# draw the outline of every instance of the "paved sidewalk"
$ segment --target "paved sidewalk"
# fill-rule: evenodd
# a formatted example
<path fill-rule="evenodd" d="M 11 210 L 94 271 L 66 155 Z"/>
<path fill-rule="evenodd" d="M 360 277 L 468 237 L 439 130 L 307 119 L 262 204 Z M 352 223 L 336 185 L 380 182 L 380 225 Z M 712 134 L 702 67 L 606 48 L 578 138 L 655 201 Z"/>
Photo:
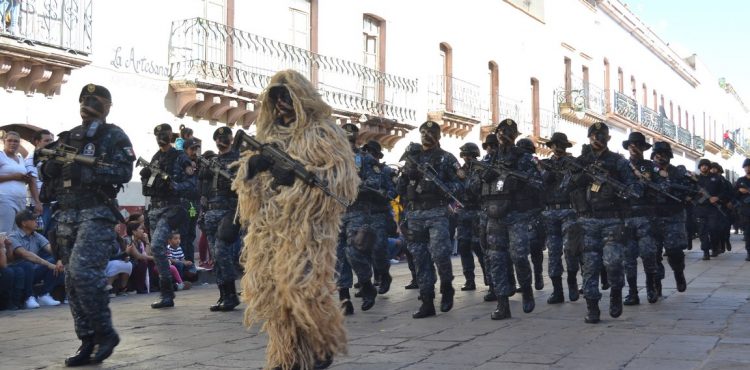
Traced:
<path fill-rule="evenodd" d="M 597 325 L 584 324 L 585 300 L 556 306 L 545 304 L 552 287 L 547 279 L 544 291 L 536 291 L 537 309 L 531 314 L 522 313 L 519 294 L 511 298 L 512 320 L 494 321 L 488 318 L 495 304 L 482 302 L 485 287 L 473 292 L 457 292 L 454 310 L 433 318 L 413 320 L 410 313 L 418 307 L 417 292 L 402 289 L 410 277 L 405 263 L 392 266 L 395 277 L 391 292 L 378 298 L 374 309 L 364 313 L 359 310 L 360 300 L 355 298 L 355 315 L 346 318 L 349 331 L 349 356 L 335 359 L 332 369 L 518 369 L 750 369 L 750 262 L 744 262 L 745 253 L 741 236 L 733 235 L 734 251 L 708 261 L 701 261 L 702 253 L 692 250 L 687 257 L 688 291 L 677 294 L 669 266 L 664 286 L 665 299 L 655 304 L 647 304 L 644 288 L 640 288 L 641 306 L 627 307 L 619 319 L 608 317 L 608 292 L 602 298 L 602 322 Z M 266 339 L 255 327 L 247 331 L 241 324 L 242 312 L 212 313 L 206 308 L 218 298 L 215 286 L 200 286 L 178 294 L 175 309 L 157 311 L 149 308 L 149 303 L 158 297 L 154 294 L 113 298 L 111 304 L 116 326 L 123 340 L 114 353 L 100 368 L 155 369 L 225 369 L 262 367 Z M 60 368 L 64 358 L 78 347 L 67 305 L 12 312 L 0 312 L 0 369 L 35 369 Z M 459 258 L 453 258 L 456 289 L 463 284 Z"/>

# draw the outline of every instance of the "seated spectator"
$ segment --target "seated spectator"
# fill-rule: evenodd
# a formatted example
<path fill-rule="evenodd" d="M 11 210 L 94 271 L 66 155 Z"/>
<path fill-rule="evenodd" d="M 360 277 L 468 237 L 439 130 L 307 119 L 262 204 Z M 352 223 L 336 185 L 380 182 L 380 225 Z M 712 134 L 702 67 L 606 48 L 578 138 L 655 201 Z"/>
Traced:
<path fill-rule="evenodd" d="M 193 265 L 192 261 L 185 260 L 183 251 L 180 245 L 181 241 L 181 237 L 179 232 L 173 231 L 168 241 L 167 250 L 167 257 L 169 261 L 173 277 L 177 283 L 177 290 L 189 289 L 191 285 L 189 281 L 184 281 L 185 277 L 186 269 L 190 269 Z"/>
<path fill-rule="evenodd" d="M 40 215 L 42 211 L 42 206 L 38 198 L 38 190 L 36 187 L 36 182 L 33 176 L 33 172 L 26 168 L 25 161 L 19 153 L 20 143 L 21 138 L 19 134 L 13 131 L 9 131 L 4 134 L 3 141 L 4 147 L 0 154 L 0 232 L 9 232 L 13 229 L 14 217 L 16 213 L 26 208 L 27 185 L 34 201 L 35 213 Z"/>
<path fill-rule="evenodd" d="M 26 308 L 37 308 L 41 305 L 60 305 L 59 301 L 53 299 L 50 294 L 54 288 L 64 284 L 64 268 L 61 260 L 54 260 L 50 244 L 46 238 L 37 232 L 37 218 L 29 210 L 21 210 L 16 216 L 15 221 L 17 228 L 8 236 L 12 244 L 14 265 L 23 267 L 27 277 L 33 276 L 33 279 L 26 278 L 24 295 Z M 33 284 L 43 283 L 38 299 L 33 294 Z"/>
<path fill-rule="evenodd" d="M 130 262 L 130 257 L 127 251 L 127 247 L 125 241 L 118 236 L 113 246 L 112 254 L 105 270 L 108 281 L 107 289 L 110 290 L 110 297 L 122 295 L 126 295 L 128 280 L 134 266 Z"/>
<path fill-rule="evenodd" d="M 127 244 L 126 251 L 133 266 L 128 284 L 128 291 L 135 291 L 139 294 L 150 293 L 150 274 L 155 268 L 153 256 L 151 255 L 149 238 L 145 231 L 145 225 L 141 222 L 131 221 L 126 224 L 126 229 L 127 235 L 125 239 Z"/>
<path fill-rule="evenodd" d="M 22 307 L 22 301 L 21 296 L 23 292 L 25 284 L 25 277 L 23 268 L 11 266 L 8 262 L 8 256 L 9 252 L 12 248 L 12 243 L 7 237 L 6 233 L 0 233 L 0 310 L 16 310 Z"/>

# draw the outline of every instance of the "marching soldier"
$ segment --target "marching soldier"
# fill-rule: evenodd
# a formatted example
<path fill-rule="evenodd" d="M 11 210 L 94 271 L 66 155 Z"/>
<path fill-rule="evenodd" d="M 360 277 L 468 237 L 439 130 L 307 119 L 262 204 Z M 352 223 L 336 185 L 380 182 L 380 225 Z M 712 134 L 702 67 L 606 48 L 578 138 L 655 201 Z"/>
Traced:
<path fill-rule="evenodd" d="M 452 249 L 450 243 L 448 219 L 449 214 L 448 197 L 459 193 L 464 189 L 456 171 L 460 166 L 454 156 L 439 147 L 440 126 L 431 120 L 420 125 L 421 145 L 412 143 L 407 148 L 403 158 L 406 162 L 397 184 L 397 189 L 407 208 L 406 216 L 408 226 L 406 236 L 408 247 L 415 259 L 416 271 L 422 304 L 412 317 L 417 319 L 436 315 L 433 299 L 435 298 L 434 285 L 436 281 L 435 270 L 432 264 L 436 265 L 440 280 L 441 304 L 440 309 L 442 313 L 452 310 L 454 291 L 452 284 L 453 275 L 450 257 Z"/>
<path fill-rule="evenodd" d="M 489 261 L 487 266 L 498 303 L 497 308 L 491 315 L 492 320 L 506 319 L 511 317 L 508 297 L 516 290 L 514 284 L 510 281 L 509 266 L 511 260 L 515 268 L 523 295 L 523 312 L 528 313 L 532 312 L 535 306 L 532 287 L 531 267 L 528 259 L 531 235 L 529 225 L 534 215 L 538 214 L 539 210 L 533 207 L 538 204 L 538 192 L 527 191 L 528 185 L 541 191 L 541 176 L 530 154 L 524 152 L 513 144 L 518 134 L 517 124 L 511 118 L 500 122 L 495 131 L 499 144 L 499 150 L 489 158 L 490 167 L 471 181 L 471 188 L 481 190 L 483 211 L 487 219 L 484 234 L 486 245 L 485 254 Z M 517 175 L 500 175 L 509 170 L 515 171 Z"/>
<path fill-rule="evenodd" d="M 621 291 L 623 286 L 622 265 L 622 256 L 624 229 L 622 220 L 625 203 L 622 198 L 628 193 L 632 196 L 640 196 L 641 189 L 626 159 L 621 155 L 610 151 L 607 146 L 610 139 L 608 126 L 602 122 L 598 122 L 588 127 L 588 136 L 592 150 L 571 163 L 577 163 L 581 171 L 574 180 L 576 185 L 586 190 L 586 207 L 579 215 L 579 221 L 584 233 L 583 254 L 583 287 L 587 305 L 586 323 L 597 323 L 601 319 L 598 304 L 601 294 L 598 288 L 599 276 L 602 264 L 605 266 L 611 287 L 609 312 L 611 317 L 616 318 L 622 314 L 622 298 Z M 599 169 L 593 170 L 592 165 Z"/>
<path fill-rule="evenodd" d="M 724 184 L 721 176 L 715 173 L 710 173 L 711 161 L 705 158 L 700 160 L 698 168 L 700 172 L 697 178 L 697 184 L 700 189 L 702 194 L 694 208 L 694 214 L 698 228 L 702 252 L 704 253 L 703 260 L 710 260 L 711 256 L 718 256 L 721 238 L 721 223 L 723 218 L 721 206 L 728 198 Z"/>
<path fill-rule="evenodd" d="M 685 255 L 683 250 L 688 247 L 688 237 L 685 224 L 686 222 L 685 201 L 679 202 L 662 194 L 656 193 L 656 222 L 653 230 L 657 247 L 657 253 L 659 268 L 659 275 L 657 281 L 658 294 L 661 295 L 661 281 L 664 277 L 664 269 L 661 263 L 661 254 L 663 249 L 666 253 L 668 262 L 673 271 L 676 283 L 676 287 L 679 292 L 685 292 L 687 285 L 684 274 L 685 264 Z M 695 193 L 695 187 L 689 177 L 690 175 L 684 167 L 671 165 L 670 161 L 673 155 L 670 143 L 660 141 L 653 144 L 651 158 L 655 165 L 656 173 L 653 180 L 660 188 L 683 199 Z"/>
<path fill-rule="evenodd" d="M 545 241 L 546 237 L 545 230 L 542 225 L 542 217 L 541 212 L 543 208 L 542 202 L 543 192 L 533 188 L 527 188 L 527 191 L 536 192 L 537 196 L 533 198 L 537 202 L 530 207 L 539 211 L 537 215 L 533 216 L 529 226 L 530 237 L 529 242 L 530 257 L 533 269 L 534 283 L 534 288 L 541 291 L 544 287 L 543 272 L 543 253 L 545 246 Z M 542 169 L 538 159 L 535 157 L 536 149 L 534 142 L 527 138 L 522 138 L 515 145 L 520 149 L 531 155 L 534 162 L 541 173 Z"/>
<path fill-rule="evenodd" d="M 566 177 L 565 161 L 573 158 L 565 151 L 572 146 L 565 133 L 555 132 L 546 144 L 554 152 L 550 158 L 541 160 L 542 166 L 542 175 L 545 186 L 544 199 L 544 209 L 542 213 L 546 234 L 546 245 L 548 252 L 548 274 L 553 284 L 553 291 L 547 301 L 548 304 L 564 303 L 564 296 L 562 285 L 563 264 L 562 259 L 564 251 L 567 270 L 567 281 L 570 301 L 575 301 L 579 299 L 577 276 L 580 265 L 576 254 L 569 250 L 571 246 L 570 231 L 576 219 L 576 215 L 570 200 L 569 186 L 570 176 Z"/>
<path fill-rule="evenodd" d="M 643 197 L 629 199 L 629 215 L 625 218 L 626 236 L 623 256 L 624 262 L 623 266 L 629 288 L 629 292 L 624 301 L 623 305 L 636 305 L 640 303 L 637 284 L 637 259 L 640 255 L 646 277 L 647 300 L 651 303 L 655 303 L 659 298 L 657 286 L 660 282 L 657 278 L 657 252 L 653 237 L 652 226 L 655 220 L 656 214 L 655 192 L 646 190 Z M 644 159 L 643 152 L 651 148 L 651 144 L 647 143 L 644 135 L 639 132 L 632 132 L 627 140 L 623 141 L 622 145 L 630 154 L 629 162 L 634 173 L 642 182 L 652 182 L 656 177 L 655 167 L 652 161 Z"/>
<path fill-rule="evenodd" d="M 485 269 L 485 279 L 487 280 L 489 288 L 483 299 L 486 302 L 492 302 L 497 301 L 494 288 L 493 281 L 491 277 L 491 270 L 488 268 L 489 262 L 487 251 L 487 243 L 486 234 L 487 216 L 483 208 L 480 204 L 479 220 L 479 238 L 480 248 L 482 251 Z M 484 163 L 489 163 L 490 159 L 495 155 L 498 150 L 499 144 L 497 137 L 494 133 L 490 133 L 482 144 L 482 148 L 486 151 L 486 155 L 480 160 Z M 470 183 L 467 191 L 478 191 L 473 184 L 476 177 L 473 176 L 469 178 Z M 515 279 L 512 284 L 515 288 Z M 480 203 L 481 205 L 481 192 L 480 194 Z M 513 291 L 511 295 L 516 294 Z"/>
<path fill-rule="evenodd" d="M 465 283 L 461 288 L 462 291 L 471 291 L 476 290 L 475 275 L 474 253 L 476 255 L 483 273 L 485 285 L 489 283 L 485 272 L 484 255 L 479 244 L 479 217 L 480 209 L 479 194 L 470 192 L 467 186 L 469 178 L 476 169 L 472 164 L 481 155 L 478 146 L 473 143 L 465 143 L 460 149 L 460 157 L 464 160 L 464 164 L 460 168 L 457 173 L 459 178 L 464 181 L 464 186 L 466 190 L 461 200 L 464 205 L 456 210 L 458 222 L 456 231 L 457 247 L 461 260 Z"/>
<path fill-rule="evenodd" d="M 172 230 L 179 230 L 181 226 L 189 220 L 186 209 L 186 200 L 193 192 L 197 191 L 197 178 L 191 161 L 184 151 L 178 151 L 171 144 L 174 138 L 171 126 L 167 123 L 158 125 L 154 129 L 154 134 L 160 150 L 152 157 L 151 162 L 140 171 L 143 189 L 143 195 L 150 197 L 150 206 L 148 210 L 149 223 L 152 234 L 152 249 L 157 270 L 159 274 L 160 300 L 151 304 L 151 308 L 157 309 L 174 306 L 174 287 L 166 252 L 167 241 Z"/>
<path fill-rule="evenodd" d="M 237 193 L 231 189 L 231 184 L 237 168 L 228 166 L 239 159 L 239 152 L 233 148 L 232 131 L 229 127 L 219 127 L 213 134 L 213 138 L 219 153 L 211 160 L 204 159 L 200 166 L 199 177 L 208 189 L 204 189 L 207 198 L 206 211 L 204 216 L 205 230 L 214 264 L 214 271 L 220 296 L 216 304 L 211 306 L 210 311 L 231 311 L 240 304 L 235 285 L 236 273 L 235 269 L 233 245 L 238 240 L 239 230 L 235 222 L 235 213 L 237 205 Z"/>
<path fill-rule="evenodd" d="M 101 362 L 112 354 L 120 339 L 112 324 L 108 293 L 105 288 L 107 280 L 104 272 L 110 257 L 108 247 L 116 240 L 114 225 L 123 218 L 118 211 L 115 198 L 122 185 L 130 181 L 135 157 L 130 140 L 121 127 L 105 122 L 111 107 L 111 94 L 104 86 L 89 84 L 82 89 L 79 99 L 82 124 L 60 135 L 54 147 L 59 150 L 70 149 L 82 158 L 67 162 L 60 157 L 52 156 L 42 165 L 42 174 L 45 187 L 50 187 L 50 191 L 45 191 L 49 198 L 41 200 L 46 203 L 56 200 L 58 209 L 55 213 L 57 248 L 65 268 L 65 285 L 77 336 L 82 342 L 76 354 L 65 359 L 66 366 L 78 366 Z M 84 164 L 86 158 L 95 160 Z"/>
<path fill-rule="evenodd" d="M 742 167 L 745 172 L 745 176 L 740 177 L 736 182 L 734 187 L 736 192 L 736 195 L 739 201 L 739 208 L 738 212 L 740 219 L 740 223 L 743 233 L 745 236 L 745 247 L 747 254 L 745 260 L 750 262 L 750 237 L 747 236 L 750 235 L 750 158 L 746 158 L 743 162 Z"/>

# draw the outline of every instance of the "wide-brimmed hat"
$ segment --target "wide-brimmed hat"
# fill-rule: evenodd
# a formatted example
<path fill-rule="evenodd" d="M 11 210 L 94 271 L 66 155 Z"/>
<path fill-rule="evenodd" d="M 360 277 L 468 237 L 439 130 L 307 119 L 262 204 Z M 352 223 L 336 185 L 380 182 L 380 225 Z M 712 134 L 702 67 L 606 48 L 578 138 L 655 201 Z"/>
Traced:
<path fill-rule="evenodd" d="M 553 144 L 556 144 L 561 145 L 566 148 L 572 147 L 572 144 L 569 142 L 566 134 L 561 132 L 556 132 L 552 134 L 552 136 L 549 141 L 544 144 L 549 147 Z"/>
<path fill-rule="evenodd" d="M 499 142 L 496 135 L 492 133 L 488 135 L 487 136 L 482 144 L 482 148 L 486 150 L 488 146 L 493 144 L 495 145 L 499 145 Z"/>
<path fill-rule="evenodd" d="M 653 144 L 652 149 L 652 157 L 651 155 L 652 159 L 655 153 L 661 153 L 667 155 L 669 158 L 673 158 L 673 153 L 671 147 L 671 145 L 667 142 L 662 141 L 658 141 Z"/>
<path fill-rule="evenodd" d="M 628 139 L 622 142 L 623 148 L 627 150 L 629 145 L 632 144 L 645 148 L 644 151 L 649 149 L 653 146 L 647 142 L 645 136 L 641 133 L 636 131 L 630 133 Z"/>

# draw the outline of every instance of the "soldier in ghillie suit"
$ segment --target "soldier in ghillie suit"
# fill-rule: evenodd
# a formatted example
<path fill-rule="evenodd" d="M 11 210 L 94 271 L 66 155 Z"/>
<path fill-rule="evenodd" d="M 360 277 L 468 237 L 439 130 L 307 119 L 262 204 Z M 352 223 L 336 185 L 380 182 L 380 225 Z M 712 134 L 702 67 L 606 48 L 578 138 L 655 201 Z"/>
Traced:
<path fill-rule="evenodd" d="M 346 353 L 346 337 L 341 309 L 334 300 L 335 285 L 334 280 L 335 252 L 340 230 L 340 223 L 345 207 L 319 189 L 297 180 L 301 173 L 268 156 L 267 149 L 259 152 L 248 151 L 241 158 L 242 164 L 233 185 L 239 197 L 238 212 L 242 226 L 247 228 L 241 260 L 245 271 L 241 284 L 244 292 L 242 299 L 247 305 L 244 324 L 263 323 L 262 329 L 268 333 L 267 368 L 292 369 L 327 368 L 335 354 Z M 350 203 L 355 199 L 359 183 L 353 154 L 342 129 L 331 120 L 331 109 L 321 98 L 312 84 L 297 72 L 287 69 L 273 76 L 270 84 L 261 96 L 262 106 L 257 122 L 257 141 L 275 146 L 327 184 L 329 191 Z"/>

